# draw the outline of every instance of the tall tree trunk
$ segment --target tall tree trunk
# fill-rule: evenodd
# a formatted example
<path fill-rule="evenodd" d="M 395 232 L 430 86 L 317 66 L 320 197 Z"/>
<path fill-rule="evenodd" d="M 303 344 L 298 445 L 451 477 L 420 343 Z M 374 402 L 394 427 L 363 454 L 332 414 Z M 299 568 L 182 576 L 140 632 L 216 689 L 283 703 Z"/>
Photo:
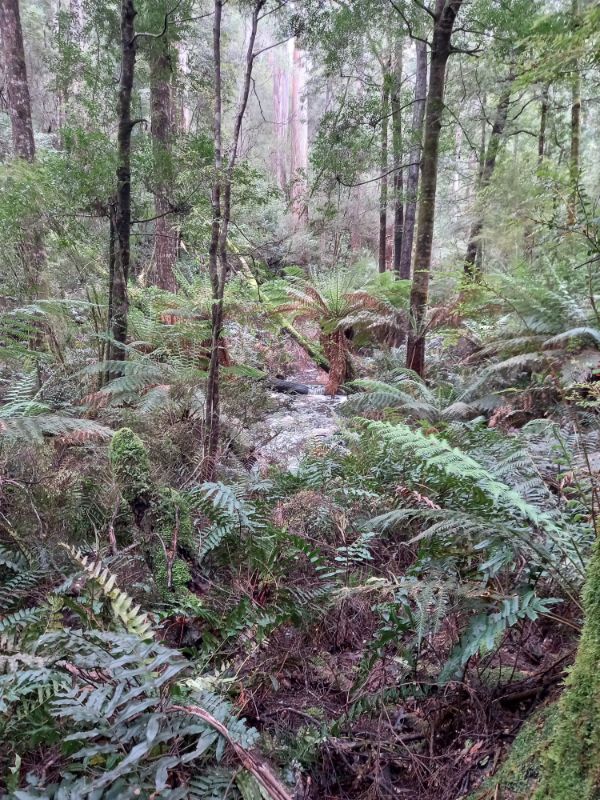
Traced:
<path fill-rule="evenodd" d="M 30 97 L 18 0 L 0 0 L 0 35 L 2 50 L 8 112 L 10 117 L 13 151 L 16 157 L 31 163 L 35 158 L 35 150 Z M 42 275 L 46 260 L 43 232 L 39 220 L 23 220 L 22 260 L 27 286 L 27 293 L 34 298 L 45 292 Z"/>
<path fill-rule="evenodd" d="M 545 84 L 543 88 L 540 107 L 540 124 L 538 136 L 538 167 L 542 165 L 546 152 L 546 134 L 548 113 L 549 97 L 549 85 Z"/>
<path fill-rule="evenodd" d="M 393 84 L 391 95 L 392 127 L 392 140 L 394 167 L 394 224 L 393 247 L 393 269 L 399 275 L 404 222 L 403 193 L 402 150 L 402 125 L 401 108 L 402 56 L 403 40 L 401 36 L 397 36 L 395 44 Z"/>
<path fill-rule="evenodd" d="M 178 252 L 178 232 L 169 198 L 173 184 L 172 156 L 173 120 L 174 112 L 172 95 L 171 74 L 172 73 L 168 39 L 166 33 L 154 43 L 150 57 L 151 103 L 151 127 L 157 184 L 155 194 L 155 209 L 154 252 L 152 276 L 155 284 L 162 289 L 172 292 L 176 292 L 177 286 L 174 270 Z"/>
<path fill-rule="evenodd" d="M 288 130 L 290 119 L 290 96 L 289 71 L 281 62 L 277 54 L 272 49 L 269 54 L 269 63 L 271 67 L 273 86 L 272 98 L 273 106 L 274 140 L 272 162 L 277 184 L 283 192 L 288 192 L 287 149 Z"/>
<path fill-rule="evenodd" d="M 538 161 L 537 159 L 538 174 L 542 165 L 546 155 L 547 141 L 547 132 L 549 101 L 549 84 L 545 84 L 542 89 L 540 108 L 540 121 L 537 142 Z M 524 235 L 524 254 L 527 261 L 531 264 L 533 259 L 535 240 L 534 226 L 530 220 L 525 224 Z"/>
<path fill-rule="evenodd" d="M 416 41 L 416 69 L 413 111 L 411 134 L 411 144 L 406 189 L 406 203 L 399 269 L 400 278 L 410 280 L 413 242 L 416 213 L 422 143 L 423 122 L 425 111 L 427 84 L 427 47 L 425 42 Z"/>
<path fill-rule="evenodd" d="M 573 64 L 573 74 L 571 86 L 571 134 L 569 170 L 570 193 L 567 211 L 567 225 L 574 225 L 577 217 L 578 188 L 580 167 L 581 112 L 581 75 L 577 58 Z M 572 7 L 571 11 L 574 26 L 579 25 L 579 0 L 572 0 Z"/>
<path fill-rule="evenodd" d="M 0 0 L 0 33 L 2 44 L 8 111 L 10 118 L 14 155 L 31 163 L 35 157 L 35 149 L 31 111 L 31 104 L 28 83 L 18 0 Z"/>
<path fill-rule="evenodd" d="M 131 206 L 131 136 L 134 123 L 131 117 L 131 105 L 136 55 L 136 44 L 134 22 L 136 14 L 133 0 L 121 0 L 121 72 L 117 107 L 118 115 L 117 154 L 117 184 L 115 218 L 115 251 L 112 293 L 111 343 L 110 352 L 110 360 L 124 360 L 126 356 L 125 346 L 127 337 L 128 319 L 128 283 L 130 262 Z"/>
<path fill-rule="evenodd" d="M 418 227 L 415 254 L 415 265 L 410 300 L 411 323 L 407 345 L 407 367 L 415 371 L 419 376 L 424 376 L 425 332 L 425 323 L 427 311 L 436 197 L 439 143 L 444 105 L 445 77 L 447 62 L 451 52 L 451 40 L 455 20 L 463 0 L 436 0 L 434 27 L 431 49 L 431 62 L 426 110 L 421 175 L 421 189 L 418 210 Z"/>
<path fill-rule="evenodd" d="M 254 47 L 260 14 L 267 0 L 255 0 L 252 15 L 251 28 L 247 50 L 242 92 L 235 119 L 231 145 L 225 171 L 223 167 L 221 42 L 222 15 L 224 0 L 214 0 L 213 36 L 214 90 L 213 139 L 214 143 L 214 177 L 211 195 L 212 214 L 211 237 L 209 248 L 209 272 L 212 294 L 211 327 L 211 348 L 207 384 L 204 424 L 204 450 L 200 473 L 203 480 L 212 481 L 216 470 L 220 433 L 220 366 L 223 350 L 222 335 L 225 287 L 228 269 L 227 247 L 228 231 L 231 215 L 231 195 L 233 176 L 237 160 L 242 124 L 249 98 L 254 60 Z"/>
<path fill-rule="evenodd" d="M 512 74 L 507 78 L 507 84 L 500 96 L 496 110 L 492 129 L 481 168 L 478 190 L 479 200 L 489 185 L 494 171 L 506 124 L 510 102 L 510 95 L 514 78 Z M 483 226 L 483 216 L 480 208 L 471 227 L 464 263 L 465 276 L 470 280 L 477 280 L 480 276 L 477 265 L 480 248 L 480 237 Z"/>
<path fill-rule="evenodd" d="M 303 227 L 308 219 L 308 209 L 306 197 L 306 180 L 308 165 L 308 115 L 306 85 L 306 65 L 304 52 L 297 47 L 297 41 L 293 39 L 290 46 L 292 50 L 291 65 L 292 72 L 290 128 L 291 161 L 290 170 L 292 183 L 291 190 L 292 211 L 297 227 Z"/>
<path fill-rule="evenodd" d="M 389 61 L 387 67 L 383 72 L 383 81 L 381 115 L 382 119 L 381 130 L 380 155 L 380 169 L 381 173 L 379 207 L 379 230 L 378 261 L 379 273 L 385 273 L 387 266 L 386 252 L 387 240 L 387 214 L 388 192 L 388 179 L 387 175 L 388 167 L 388 125 L 390 92 L 389 69 Z"/>
<path fill-rule="evenodd" d="M 177 53 L 178 69 L 181 80 L 180 84 L 176 92 L 176 99 L 172 101 L 174 116 L 175 114 L 174 126 L 177 130 L 183 133 L 189 133 L 191 129 L 192 119 L 192 110 L 188 104 L 186 88 L 185 82 L 189 73 L 189 57 L 187 44 L 185 41 L 181 41 L 176 44 Z"/>

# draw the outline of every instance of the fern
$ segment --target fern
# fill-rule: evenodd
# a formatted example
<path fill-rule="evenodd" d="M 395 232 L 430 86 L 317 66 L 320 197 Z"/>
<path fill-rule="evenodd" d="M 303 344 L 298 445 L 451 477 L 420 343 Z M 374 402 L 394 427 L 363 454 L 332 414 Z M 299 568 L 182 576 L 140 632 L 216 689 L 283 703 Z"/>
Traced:
<path fill-rule="evenodd" d="M 486 615 L 477 615 L 470 622 L 466 630 L 462 635 L 460 644 L 456 647 L 445 665 L 440 677 L 443 682 L 454 678 L 471 658 L 477 654 L 482 655 L 495 649 L 499 644 L 501 638 L 508 628 L 523 620 L 527 619 L 535 621 L 538 617 L 547 614 L 554 605 L 560 601 L 555 598 L 539 598 L 533 590 L 529 589 L 522 594 L 516 594 L 510 597 L 503 598 L 500 609 Z"/>
<path fill-rule="evenodd" d="M 142 638 L 147 638 L 151 629 L 151 622 L 129 596 L 115 585 L 116 577 L 110 573 L 108 569 L 102 566 L 102 561 L 90 562 L 87 556 L 83 555 L 80 550 L 68 545 L 63 545 L 71 557 L 84 571 L 89 578 L 95 581 L 101 590 L 110 600 L 114 614 L 120 620 L 127 631 L 136 634 Z"/>

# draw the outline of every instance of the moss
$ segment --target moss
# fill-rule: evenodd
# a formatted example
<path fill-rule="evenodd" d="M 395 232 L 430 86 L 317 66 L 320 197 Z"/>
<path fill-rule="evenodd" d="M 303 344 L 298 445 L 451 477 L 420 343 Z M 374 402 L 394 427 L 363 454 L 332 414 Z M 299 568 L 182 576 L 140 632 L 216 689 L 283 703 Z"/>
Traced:
<path fill-rule="evenodd" d="M 168 550 L 172 547 L 174 530 L 178 529 L 177 546 L 178 550 L 191 548 L 193 541 L 193 525 L 190 511 L 184 496 L 176 490 L 171 488 L 163 488 L 158 491 L 153 509 L 153 530 L 160 538 Z M 187 586 L 191 579 L 191 573 L 187 562 L 179 557 L 175 558 L 172 568 L 172 588 L 168 589 L 168 577 L 167 564 L 163 544 L 159 543 L 154 548 L 152 554 L 153 573 L 158 589 L 165 598 L 180 597 L 187 593 Z"/>
<path fill-rule="evenodd" d="M 505 665 L 500 667 L 494 666 L 490 666 L 483 669 L 479 674 L 479 678 L 483 684 L 491 688 L 495 688 L 499 686 L 505 686 L 527 679 L 527 674 L 510 666 Z"/>
<path fill-rule="evenodd" d="M 109 449 L 109 457 L 115 479 L 121 491 L 123 497 L 130 505 L 135 514 L 138 521 L 149 506 L 152 489 L 152 483 L 150 475 L 150 464 L 144 444 L 138 435 L 128 428 L 121 428 L 114 434 Z"/>
<path fill-rule="evenodd" d="M 600 543 L 596 542 L 590 563 L 583 594 L 585 620 L 575 662 L 566 683 L 566 688 L 558 704 L 558 716 L 554 737 L 548 753 L 540 786 L 534 796 L 534 800 L 598 800 L 600 796 L 600 564 Z"/>
<path fill-rule="evenodd" d="M 191 573 L 187 562 L 180 558 L 176 558 L 173 563 L 172 570 L 172 588 L 168 589 L 168 575 L 166 558 L 161 546 L 154 551 L 153 558 L 153 575 L 158 588 L 162 596 L 166 599 L 171 599 L 183 596 L 188 593 L 188 585 L 191 580 Z"/>
<path fill-rule="evenodd" d="M 154 530 L 159 533 L 168 548 L 171 544 L 173 533 L 178 527 L 178 546 L 184 548 L 193 546 L 193 527 L 190 509 L 184 496 L 177 490 L 170 488 L 160 488 L 156 494 L 153 510 Z"/>

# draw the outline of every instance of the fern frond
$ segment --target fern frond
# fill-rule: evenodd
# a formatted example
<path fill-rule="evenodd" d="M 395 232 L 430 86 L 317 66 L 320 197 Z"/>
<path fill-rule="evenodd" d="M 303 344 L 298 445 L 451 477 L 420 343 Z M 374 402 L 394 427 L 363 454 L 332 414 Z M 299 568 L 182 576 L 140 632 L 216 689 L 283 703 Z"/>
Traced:
<path fill-rule="evenodd" d="M 69 545 L 62 545 L 72 558 L 83 570 L 89 578 L 95 581 L 103 593 L 110 599 L 115 616 L 122 622 L 126 630 L 144 639 L 150 637 L 152 625 L 145 613 L 141 612 L 139 605 L 134 605 L 132 598 L 116 586 L 116 576 L 112 574 L 105 568 L 100 560 L 92 562 L 80 550 Z"/>

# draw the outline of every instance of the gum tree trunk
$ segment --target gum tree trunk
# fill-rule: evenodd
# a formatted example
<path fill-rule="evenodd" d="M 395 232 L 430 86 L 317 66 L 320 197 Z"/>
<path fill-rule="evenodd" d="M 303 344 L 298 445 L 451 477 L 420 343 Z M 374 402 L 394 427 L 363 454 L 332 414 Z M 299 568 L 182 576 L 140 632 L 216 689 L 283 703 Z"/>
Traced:
<path fill-rule="evenodd" d="M 423 150 L 421 168 L 421 189 L 418 207 L 418 226 L 413 279 L 410 300 L 410 314 L 411 322 L 407 345 L 407 367 L 415 371 L 419 376 L 424 376 L 425 330 L 431 263 L 438 167 L 439 144 L 444 104 L 445 79 L 447 62 L 451 52 L 451 40 L 455 20 L 462 4 L 462 0 L 436 0 L 433 36 L 431 48 L 431 63 L 428 94 L 426 107 Z"/>
<path fill-rule="evenodd" d="M 411 144 L 406 186 L 406 202 L 401 250 L 400 254 L 399 275 L 401 279 L 411 279 L 411 266 L 417 203 L 422 142 L 423 123 L 425 111 L 427 84 L 427 51 L 425 42 L 416 41 L 416 70 L 413 112 L 411 134 Z"/>

